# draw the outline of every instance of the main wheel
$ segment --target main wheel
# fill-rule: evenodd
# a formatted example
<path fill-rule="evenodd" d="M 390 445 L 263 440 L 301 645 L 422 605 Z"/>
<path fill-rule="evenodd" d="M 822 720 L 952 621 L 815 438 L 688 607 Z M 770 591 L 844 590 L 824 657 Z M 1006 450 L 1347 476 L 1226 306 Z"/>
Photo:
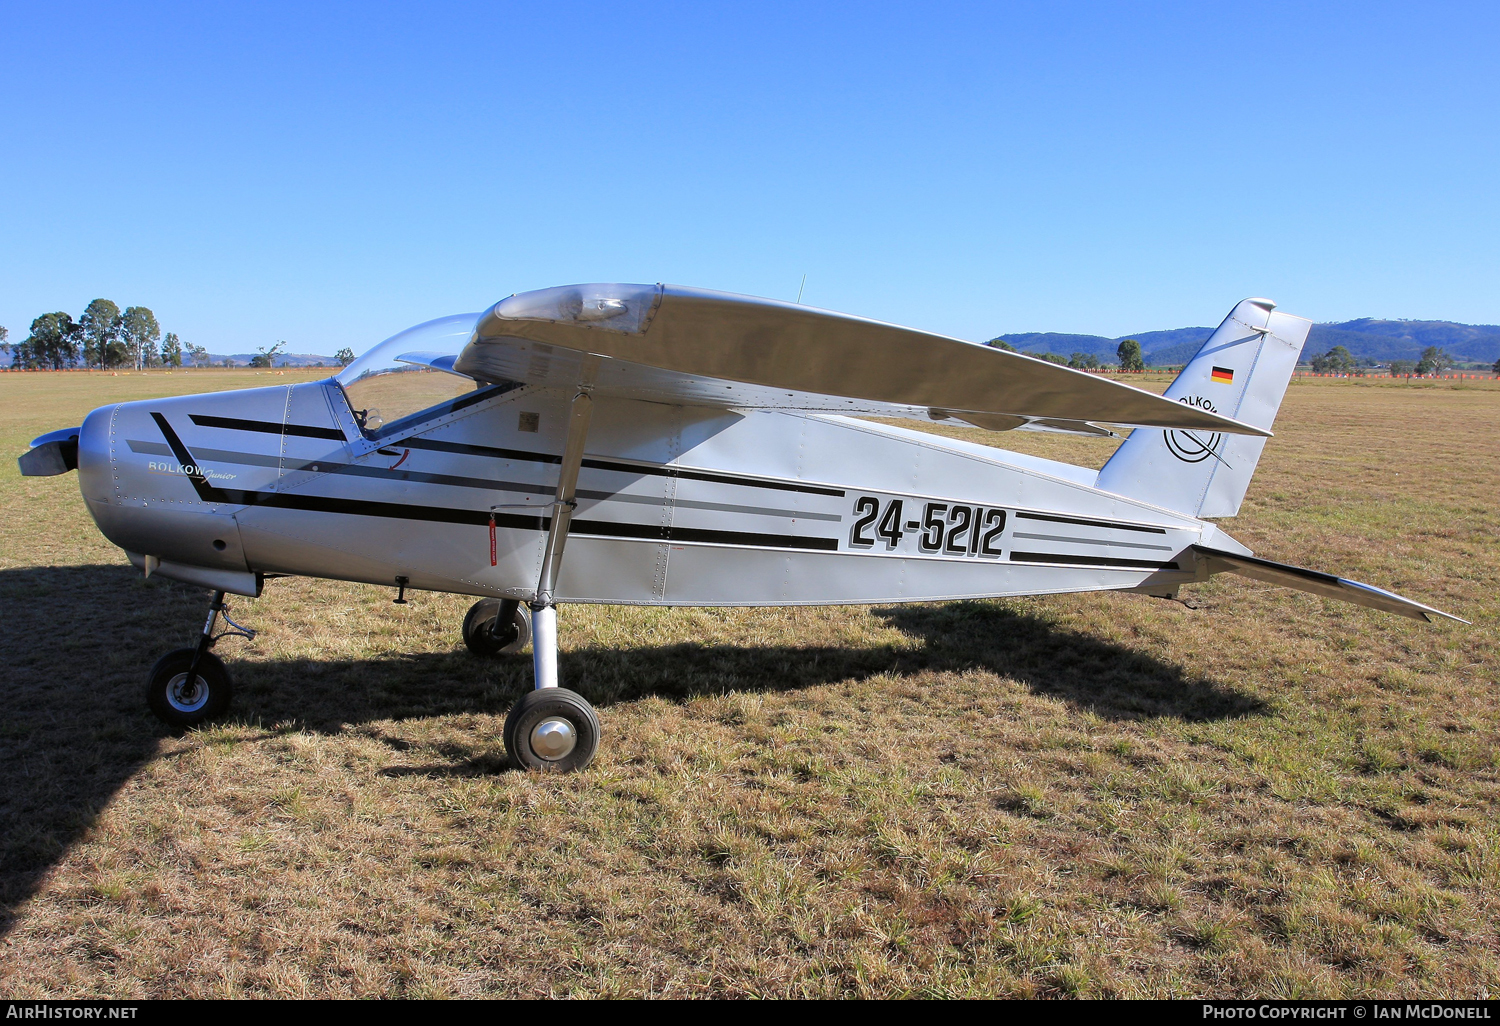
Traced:
<path fill-rule="evenodd" d="M 591 762 L 597 750 L 600 732 L 598 719 L 591 705 L 577 693 L 561 688 L 543 688 L 528 692 L 513 706 L 506 720 L 504 735 L 506 747 L 511 756 L 522 768 L 550 772 L 569 772 L 583 769 Z"/>
<path fill-rule="evenodd" d="M 465 616 L 462 629 L 463 642 L 476 655 L 487 657 L 521 651 L 530 642 L 531 632 L 529 615 L 517 600 L 483 599 L 473 605 Z"/>
<path fill-rule="evenodd" d="M 181 728 L 190 727 L 222 715 L 228 708 L 232 695 L 231 679 L 222 661 L 210 651 L 203 654 L 191 681 L 187 677 L 196 651 L 192 647 L 173 651 L 163 656 L 153 667 L 148 677 L 146 692 L 147 703 L 154 715 L 170 726 Z"/>

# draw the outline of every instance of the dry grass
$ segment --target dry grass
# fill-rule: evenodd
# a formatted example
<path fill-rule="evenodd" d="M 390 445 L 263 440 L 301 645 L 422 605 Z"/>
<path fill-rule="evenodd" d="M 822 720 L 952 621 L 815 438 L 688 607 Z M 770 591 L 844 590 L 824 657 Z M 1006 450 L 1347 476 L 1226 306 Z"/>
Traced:
<path fill-rule="evenodd" d="M 202 619 L 202 593 L 137 576 L 91 527 L 71 477 L 19 480 L 12 459 L 29 437 L 113 399 L 266 382 L 239 371 L 160 376 L 0 375 L 0 650 L 6 666 L 0 722 L 0 991 L 11 997 L 245 995 L 1479 995 L 1500 991 L 1500 819 L 1497 815 L 1497 573 L 1500 389 L 1313 380 L 1294 384 L 1244 513 L 1227 528 L 1262 553 L 1388 586 L 1474 619 L 1475 626 L 1426 625 L 1226 577 L 1194 590 L 1200 609 L 1123 594 L 893 608 L 726 611 L 566 608 L 561 619 L 565 679 L 599 706 L 606 744 L 589 772 L 560 780 L 506 770 L 497 738 L 505 711 L 529 680 L 527 661 L 477 663 L 456 642 L 465 599 L 424 595 L 399 608 L 379 589 L 286 580 L 237 610 L 265 634 L 222 646 L 240 689 L 231 721 L 173 737 L 144 711 L 140 681 L 157 653 L 187 643 Z M 1030 436 L 1005 443 L 1097 464 L 1111 447 L 1095 440 Z"/>

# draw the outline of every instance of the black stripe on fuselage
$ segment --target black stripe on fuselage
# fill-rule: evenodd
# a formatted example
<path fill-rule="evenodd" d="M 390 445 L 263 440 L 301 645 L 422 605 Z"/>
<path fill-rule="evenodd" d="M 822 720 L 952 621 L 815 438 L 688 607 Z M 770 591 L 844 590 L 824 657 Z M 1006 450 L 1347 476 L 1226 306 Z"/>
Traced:
<path fill-rule="evenodd" d="M 1073 517 L 1054 514 L 1023 512 L 1016 512 L 1016 518 L 1023 519 L 1086 526 L 1133 531 L 1145 533 L 1166 534 L 1166 529 L 1161 527 Z"/>
<path fill-rule="evenodd" d="M 190 414 L 190 418 L 196 426 L 265 433 L 288 435 L 336 440 L 342 442 L 348 441 L 345 434 L 337 428 L 327 428 L 304 425 L 297 425 L 204 415 Z"/>
<path fill-rule="evenodd" d="M 551 496 L 555 493 L 555 485 L 537 483 L 477 478 L 412 470 L 403 470 L 360 464 L 349 464 L 323 459 L 289 460 L 279 456 L 200 447 L 194 449 L 194 458 L 211 463 L 285 469 L 287 473 L 303 472 L 373 478 L 384 481 L 397 481 Z M 841 522 L 843 518 L 837 514 L 677 498 L 671 501 L 679 509 L 699 509 L 760 516 Z M 603 502 L 610 501 L 659 506 L 666 501 L 660 496 L 635 495 L 626 492 L 578 489 L 576 498 Z M 174 455 L 170 445 L 133 439 L 126 439 L 132 452 L 151 455 Z M 381 450 L 386 455 L 393 456 L 398 454 Z"/>
<path fill-rule="evenodd" d="M 766 480 L 713 472 L 686 470 L 674 467 L 585 458 L 582 467 L 645 476 L 659 476 L 844 498 L 847 492 L 843 489 L 792 482 Z M 532 463 L 561 464 L 561 455 L 416 437 L 390 441 L 383 430 L 375 436 L 387 445 Z M 197 426 L 348 441 L 339 429 L 191 414 L 190 418 Z M 494 392 L 484 390 L 461 397 L 433 414 L 438 415 L 471 405 L 507 389 Z"/>
<path fill-rule="evenodd" d="M 223 502 L 228 500 L 218 497 L 223 493 L 217 488 L 209 484 L 201 469 L 197 467 L 194 458 L 163 415 L 152 411 L 151 416 L 157 424 L 179 464 L 184 467 L 187 476 L 201 500 L 207 502 Z"/>
<path fill-rule="evenodd" d="M 187 475 L 199 497 L 204 502 L 368 516 L 405 520 L 488 526 L 492 512 L 290 493 L 273 493 L 219 488 L 209 483 L 195 463 L 194 457 L 162 414 L 151 413 L 178 462 L 194 471 Z M 574 519 L 569 526 L 570 534 L 643 540 L 695 542 L 826 551 L 837 551 L 838 539 L 699 529 L 654 525 L 625 524 Z M 547 531 L 552 518 L 495 513 L 495 526 L 521 530 Z"/>
<path fill-rule="evenodd" d="M 230 493 L 234 502 L 252 506 L 417 521 L 487 526 L 490 519 L 488 511 L 414 505 L 301 494 L 253 492 Z M 837 539 L 608 522 L 575 519 L 570 522 L 569 534 L 638 540 L 715 543 L 761 547 L 835 551 L 838 545 Z M 544 532 L 550 529 L 551 517 L 495 513 L 495 524 L 500 528 Z"/>
<path fill-rule="evenodd" d="M 836 497 L 844 497 L 846 493 L 843 489 L 792 482 L 774 481 L 706 471 L 696 471 L 660 465 L 645 465 L 593 458 L 584 458 L 581 465 L 585 468 L 648 476 L 659 476 Z M 423 438 L 411 438 L 388 444 L 428 450 L 524 462 L 560 464 L 560 455 Z"/>
<path fill-rule="evenodd" d="M 1129 559 L 1107 556 L 1092 556 L 1069 554 L 1043 553 L 1012 551 L 1009 557 L 1010 561 L 1052 564 L 1067 564 L 1106 568 L 1123 569 L 1180 570 L 1179 563 Z"/>

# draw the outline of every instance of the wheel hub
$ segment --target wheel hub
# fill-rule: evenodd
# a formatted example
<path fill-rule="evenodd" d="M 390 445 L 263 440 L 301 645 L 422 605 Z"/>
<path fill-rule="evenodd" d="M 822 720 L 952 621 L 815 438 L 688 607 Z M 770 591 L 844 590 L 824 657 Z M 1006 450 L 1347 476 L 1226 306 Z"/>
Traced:
<path fill-rule="evenodd" d="M 563 759 L 572 752 L 577 743 L 577 731 L 571 722 L 564 718 L 555 716 L 544 719 L 533 728 L 530 737 L 532 751 L 539 757 L 552 761 Z"/>
<path fill-rule="evenodd" d="M 184 672 L 173 677 L 168 684 L 166 691 L 167 702 L 178 712 L 187 713 L 197 712 L 207 703 L 209 696 L 209 689 L 203 678 L 194 675 L 190 681 L 188 674 Z"/>

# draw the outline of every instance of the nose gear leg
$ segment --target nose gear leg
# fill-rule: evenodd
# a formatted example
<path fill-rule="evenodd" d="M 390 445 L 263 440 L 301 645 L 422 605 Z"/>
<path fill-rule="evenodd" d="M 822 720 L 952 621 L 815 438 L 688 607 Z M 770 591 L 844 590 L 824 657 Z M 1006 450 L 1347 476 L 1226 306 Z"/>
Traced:
<path fill-rule="evenodd" d="M 175 727 L 190 727 L 218 716 L 227 710 L 232 694 L 232 681 L 223 663 L 211 650 L 217 641 L 225 637 L 240 637 L 251 641 L 258 633 L 231 620 L 224 590 L 213 592 L 208 615 L 195 647 L 176 650 L 162 657 L 152 669 L 147 679 L 147 702 L 153 713 L 164 722 Z M 218 631 L 220 617 L 229 627 Z"/>

